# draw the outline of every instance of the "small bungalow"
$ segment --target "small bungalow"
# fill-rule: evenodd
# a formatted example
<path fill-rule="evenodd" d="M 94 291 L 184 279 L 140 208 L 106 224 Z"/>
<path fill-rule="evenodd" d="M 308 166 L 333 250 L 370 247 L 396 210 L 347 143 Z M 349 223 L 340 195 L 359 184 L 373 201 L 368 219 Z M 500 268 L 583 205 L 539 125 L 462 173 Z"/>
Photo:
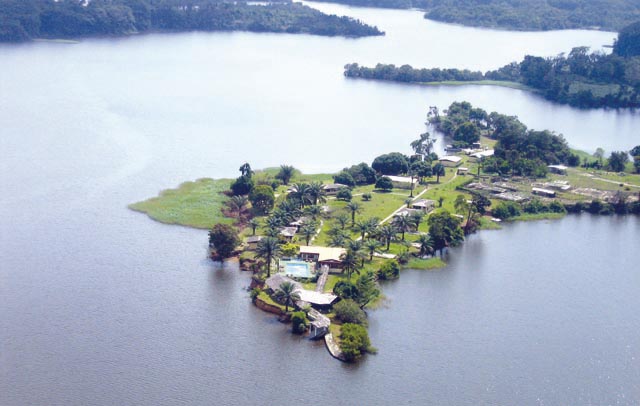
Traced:
<path fill-rule="evenodd" d="M 348 188 L 348 186 L 343 184 L 336 183 L 334 184 L 328 184 L 323 186 L 323 188 L 327 195 L 335 195 L 339 192 L 338 191 L 344 188 Z"/>
<path fill-rule="evenodd" d="M 490 150 L 487 150 L 475 153 L 470 155 L 470 156 L 479 160 L 481 159 L 490 157 L 494 155 L 494 150 L 492 149 L 488 149 Z"/>
<path fill-rule="evenodd" d="M 310 324 L 309 337 L 311 339 L 316 339 L 320 338 L 329 333 L 330 319 L 316 310 L 315 309 L 311 309 L 308 314 L 309 319 L 311 320 Z"/>
<path fill-rule="evenodd" d="M 289 227 L 293 227 L 296 228 L 296 232 L 299 232 L 301 227 L 309 221 L 308 217 L 300 217 L 300 218 L 293 222 L 289 223 Z"/>
<path fill-rule="evenodd" d="M 423 211 L 424 213 L 428 213 L 434 209 L 435 209 L 436 202 L 432 200 L 424 199 L 420 199 L 413 201 L 411 204 L 411 208 Z"/>
<path fill-rule="evenodd" d="M 413 177 L 393 176 L 387 175 L 387 176 L 392 182 L 394 188 L 409 189 L 410 189 L 413 184 L 414 188 L 418 183 L 418 179 L 417 177 L 411 178 Z"/>
<path fill-rule="evenodd" d="M 556 197 L 556 192 L 552 190 L 534 187 L 533 189 L 532 187 L 532 193 L 538 195 L 552 198 Z"/>
<path fill-rule="evenodd" d="M 340 258 L 346 251 L 344 248 L 336 247 L 308 246 L 300 246 L 300 260 L 317 263 L 321 267 L 325 265 L 331 270 L 333 269 L 337 269 L 341 271 L 343 266 Z"/>
<path fill-rule="evenodd" d="M 282 235 L 287 241 L 291 242 L 295 236 L 296 233 L 298 229 L 295 227 L 285 227 L 280 230 L 280 235 Z"/>
<path fill-rule="evenodd" d="M 301 302 L 309 303 L 313 307 L 319 309 L 330 309 L 333 304 L 337 301 L 338 297 L 334 294 L 317 292 L 309 290 L 304 289 L 300 289 L 296 291 L 299 295 Z"/>
<path fill-rule="evenodd" d="M 261 236 L 250 236 L 245 239 L 245 242 L 249 249 L 255 249 L 257 248 L 257 244 L 261 241 L 263 237 Z"/>
<path fill-rule="evenodd" d="M 553 173 L 563 175 L 567 175 L 567 171 L 568 167 L 564 165 L 549 165 L 547 166 L 550 172 Z"/>
<path fill-rule="evenodd" d="M 450 156 L 445 156 L 440 158 L 438 161 L 443 165 L 447 167 L 455 167 L 459 166 L 462 162 L 462 158 L 458 156 L 452 155 L 448 155 Z"/>
<path fill-rule="evenodd" d="M 469 169 L 465 167 L 459 167 L 457 170 L 457 175 L 466 175 L 468 173 Z"/>
<path fill-rule="evenodd" d="M 296 290 L 302 289 L 302 285 L 290 278 L 282 274 L 276 273 L 270 277 L 265 280 L 265 284 L 267 288 L 271 290 L 272 292 L 276 292 L 284 282 L 289 282 L 293 284 Z"/>
<path fill-rule="evenodd" d="M 399 211 L 395 213 L 394 217 L 408 216 L 413 214 L 415 213 L 419 213 L 423 214 L 424 213 L 422 209 L 419 209 L 407 208 L 406 207 L 399 210 Z"/>

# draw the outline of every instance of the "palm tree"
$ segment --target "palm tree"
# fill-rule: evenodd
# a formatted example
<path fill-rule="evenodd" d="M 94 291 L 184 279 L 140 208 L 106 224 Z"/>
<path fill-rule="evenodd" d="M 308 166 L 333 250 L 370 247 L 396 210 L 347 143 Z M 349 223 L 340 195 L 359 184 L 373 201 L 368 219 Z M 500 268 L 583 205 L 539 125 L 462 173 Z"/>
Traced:
<path fill-rule="evenodd" d="M 386 243 L 386 248 L 387 252 L 389 250 L 391 241 L 396 237 L 397 231 L 392 225 L 386 224 L 381 226 L 378 229 L 378 234 Z"/>
<path fill-rule="evenodd" d="M 446 174 L 444 165 L 440 163 L 436 163 L 433 168 L 433 174 L 437 176 L 437 183 L 439 183 L 439 180 L 440 176 L 445 176 L 445 174 Z"/>
<path fill-rule="evenodd" d="M 409 208 L 413 199 L 409 198 L 405 199 L 404 203 L 405 203 L 407 208 Z"/>
<path fill-rule="evenodd" d="M 351 213 L 352 227 L 355 225 L 355 219 L 356 213 L 358 213 L 362 211 L 361 205 L 359 203 L 355 202 L 350 202 L 344 207 Z"/>
<path fill-rule="evenodd" d="M 311 201 L 309 195 L 309 185 L 305 183 L 295 183 L 291 188 L 289 193 L 289 197 L 298 201 L 301 208 L 304 208 L 305 204 Z"/>
<path fill-rule="evenodd" d="M 321 216 L 323 212 L 321 206 L 317 205 L 313 205 L 307 206 L 304 211 L 305 215 L 311 216 L 314 220 Z"/>
<path fill-rule="evenodd" d="M 279 240 L 274 237 L 267 237 L 260 240 L 257 245 L 256 252 L 256 257 L 262 259 L 266 260 L 267 272 L 267 277 L 271 276 L 270 275 L 270 271 L 271 265 L 272 260 L 279 257 L 281 252 L 281 248 L 279 244 Z"/>
<path fill-rule="evenodd" d="M 300 232 L 305 239 L 306 245 L 308 246 L 311 239 L 316 233 L 316 225 L 314 222 L 310 222 L 312 223 L 305 224 L 300 228 Z"/>
<path fill-rule="evenodd" d="M 233 196 L 227 201 L 227 205 L 232 212 L 236 214 L 236 217 L 240 217 L 240 215 L 244 210 L 248 203 L 248 198 L 245 196 Z"/>
<path fill-rule="evenodd" d="M 359 256 L 353 251 L 349 249 L 339 257 L 342 262 L 343 268 L 347 272 L 348 278 L 350 281 L 351 275 L 354 271 L 359 272 L 358 268 L 359 268 L 360 260 Z"/>
<path fill-rule="evenodd" d="M 253 172 L 249 163 L 245 163 L 239 168 L 239 172 L 240 170 L 242 176 L 247 176 L 245 177 L 251 178 L 254 172 Z"/>
<path fill-rule="evenodd" d="M 409 231 L 411 228 L 412 224 L 408 216 L 404 215 L 402 215 L 394 217 L 392 224 L 397 230 L 397 231 L 402 233 L 402 241 L 406 240 L 405 239 L 405 232 Z"/>
<path fill-rule="evenodd" d="M 424 213 L 420 211 L 415 211 L 417 212 L 413 212 L 410 216 L 410 221 L 413 225 L 415 228 L 417 232 L 424 217 Z"/>
<path fill-rule="evenodd" d="M 369 239 L 365 244 L 365 246 L 369 253 L 369 261 L 372 261 L 372 259 L 376 249 L 380 248 L 380 242 L 376 240 L 372 239 Z"/>
<path fill-rule="evenodd" d="M 434 245 L 433 240 L 430 236 L 426 234 L 422 234 L 417 241 L 420 245 L 420 256 L 424 257 L 424 256 L 433 252 L 433 249 Z"/>
<path fill-rule="evenodd" d="M 340 225 L 341 229 L 344 229 L 346 225 L 349 221 L 349 217 L 347 213 L 342 212 L 338 212 L 334 218 L 339 225 Z"/>
<path fill-rule="evenodd" d="M 288 185 L 295 172 L 295 168 L 293 166 L 287 165 L 282 165 L 281 164 L 279 173 L 276 175 L 276 179 L 281 179 L 284 185 Z"/>
<path fill-rule="evenodd" d="M 326 192 L 322 183 L 320 182 L 311 182 L 308 187 L 307 192 L 308 195 L 314 206 L 318 204 L 318 203 L 322 203 L 326 202 Z"/>
<path fill-rule="evenodd" d="M 252 235 L 254 235 L 254 237 L 256 233 L 256 229 L 260 226 L 260 222 L 257 218 L 253 218 L 249 220 L 248 224 L 252 229 Z"/>
<path fill-rule="evenodd" d="M 281 283 L 278 289 L 275 293 L 275 298 L 285 304 L 285 312 L 288 312 L 288 305 L 294 306 L 295 302 L 300 300 L 300 296 L 296 289 L 296 286 L 291 282 L 286 281 Z"/>
<path fill-rule="evenodd" d="M 361 238 L 364 239 L 366 233 L 369 231 L 370 227 L 369 223 L 367 221 L 361 220 L 362 221 L 357 221 L 354 226 L 354 231 L 361 233 Z"/>

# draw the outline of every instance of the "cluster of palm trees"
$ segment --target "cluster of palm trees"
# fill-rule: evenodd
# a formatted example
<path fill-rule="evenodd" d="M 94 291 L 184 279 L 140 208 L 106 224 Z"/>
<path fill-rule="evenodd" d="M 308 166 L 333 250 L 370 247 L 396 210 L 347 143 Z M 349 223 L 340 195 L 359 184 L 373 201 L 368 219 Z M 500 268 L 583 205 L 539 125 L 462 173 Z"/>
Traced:
<path fill-rule="evenodd" d="M 323 182 L 317 182 L 305 183 L 295 183 L 289 188 L 289 192 L 287 196 L 287 199 L 296 203 L 303 209 L 306 205 L 317 205 L 326 202 L 326 192 L 322 183 Z"/>

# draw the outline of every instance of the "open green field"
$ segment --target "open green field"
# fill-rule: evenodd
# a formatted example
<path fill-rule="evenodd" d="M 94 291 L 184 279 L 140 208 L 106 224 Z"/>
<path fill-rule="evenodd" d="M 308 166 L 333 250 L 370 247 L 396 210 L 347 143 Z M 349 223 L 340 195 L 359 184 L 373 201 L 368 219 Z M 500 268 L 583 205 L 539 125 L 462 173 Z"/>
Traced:
<path fill-rule="evenodd" d="M 153 219 L 163 223 L 180 225 L 203 229 L 209 229 L 218 223 L 232 223 L 232 219 L 223 216 L 221 210 L 227 198 L 222 192 L 228 189 L 231 182 L 229 179 L 200 179 L 192 182 L 185 182 L 175 189 L 168 189 L 160 192 L 159 196 L 140 202 L 129 205 L 130 209 L 144 213 Z"/>

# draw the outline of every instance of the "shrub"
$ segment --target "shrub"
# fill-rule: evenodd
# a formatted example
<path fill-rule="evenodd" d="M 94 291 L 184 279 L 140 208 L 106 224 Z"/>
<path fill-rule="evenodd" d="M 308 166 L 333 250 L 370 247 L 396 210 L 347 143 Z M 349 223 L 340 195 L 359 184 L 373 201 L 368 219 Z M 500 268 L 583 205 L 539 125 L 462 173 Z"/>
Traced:
<path fill-rule="evenodd" d="M 372 194 L 370 193 L 364 193 L 362 196 L 362 200 L 365 201 L 370 201 L 372 198 Z"/>
<path fill-rule="evenodd" d="M 356 299 L 359 295 L 358 291 L 356 287 L 352 282 L 345 280 L 340 280 L 335 284 L 333 289 L 333 293 L 343 299 Z"/>
<path fill-rule="evenodd" d="M 340 184 L 346 185 L 352 187 L 356 185 L 356 183 L 352 175 L 348 172 L 344 170 L 339 173 L 333 176 L 334 182 Z"/>
<path fill-rule="evenodd" d="M 376 351 L 371 346 L 369 337 L 367 331 L 363 326 L 357 324 L 347 323 L 342 326 L 340 336 L 340 347 L 347 361 L 352 361 L 360 357 L 363 353 Z"/>
<path fill-rule="evenodd" d="M 391 152 L 393 153 L 386 154 L 376 157 L 371 166 L 374 170 L 385 175 L 395 175 L 405 173 L 408 171 L 408 162 L 406 158 L 403 154 L 396 152 Z"/>
<path fill-rule="evenodd" d="M 513 202 L 503 202 L 498 205 L 493 211 L 493 216 L 500 219 L 509 219 L 521 215 L 521 210 L 519 205 Z"/>
<path fill-rule="evenodd" d="M 551 211 L 553 213 L 566 213 L 567 211 L 563 204 L 559 202 L 554 200 L 549 205 L 549 211 Z"/>
<path fill-rule="evenodd" d="M 398 279 L 400 271 L 400 266 L 398 261 L 394 260 L 390 260 L 383 263 L 379 270 L 377 271 L 377 275 L 378 279 L 383 280 Z"/>
<path fill-rule="evenodd" d="M 274 207 L 275 199 L 275 195 L 272 187 L 267 185 L 258 185 L 250 192 L 249 196 L 249 200 L 257 212 L 263 214 L 268 213 Z"/>
<path fill-rule="evenodd" d="M 380 189 L 385 191 L 389 191 L 393 189 L 393 184 L 390 178 L 386 176 L 382 176 L 376 181 L 375 186 L 376 189 Z"/>
<path fill-rule="evenodd" d="M 299 311 L 297 312 L 293 312 L 291 316 L 292 326 L 292 332 L 296 334 L 301 334 L 305 332 L 308 326 L 309 322 L 304 311 Z"/>
<path fill-rule="evenodd" d="M 362 325 L 367 326 L 367 318 L 365 313 L 359 306 L 356 302 L 350 299 L 346 299 L 339 302 L 333 307 L 336 317 L 336 318 L 344 323 L 353 323 Z"/>
<path fill-rule="evenodd" d="M 253 303 L 254 302 L 255 302 L 261 291 L 261 289 L 257 288 L 253 288 L 250 292 L 250 297 Z"/>
<path fill-rule="evenodd" d="M 350 201 L 352 198 L 352 192 L 347 188 L 341 188 L 337 193 L 336 198 L 339 200 Z"/>

